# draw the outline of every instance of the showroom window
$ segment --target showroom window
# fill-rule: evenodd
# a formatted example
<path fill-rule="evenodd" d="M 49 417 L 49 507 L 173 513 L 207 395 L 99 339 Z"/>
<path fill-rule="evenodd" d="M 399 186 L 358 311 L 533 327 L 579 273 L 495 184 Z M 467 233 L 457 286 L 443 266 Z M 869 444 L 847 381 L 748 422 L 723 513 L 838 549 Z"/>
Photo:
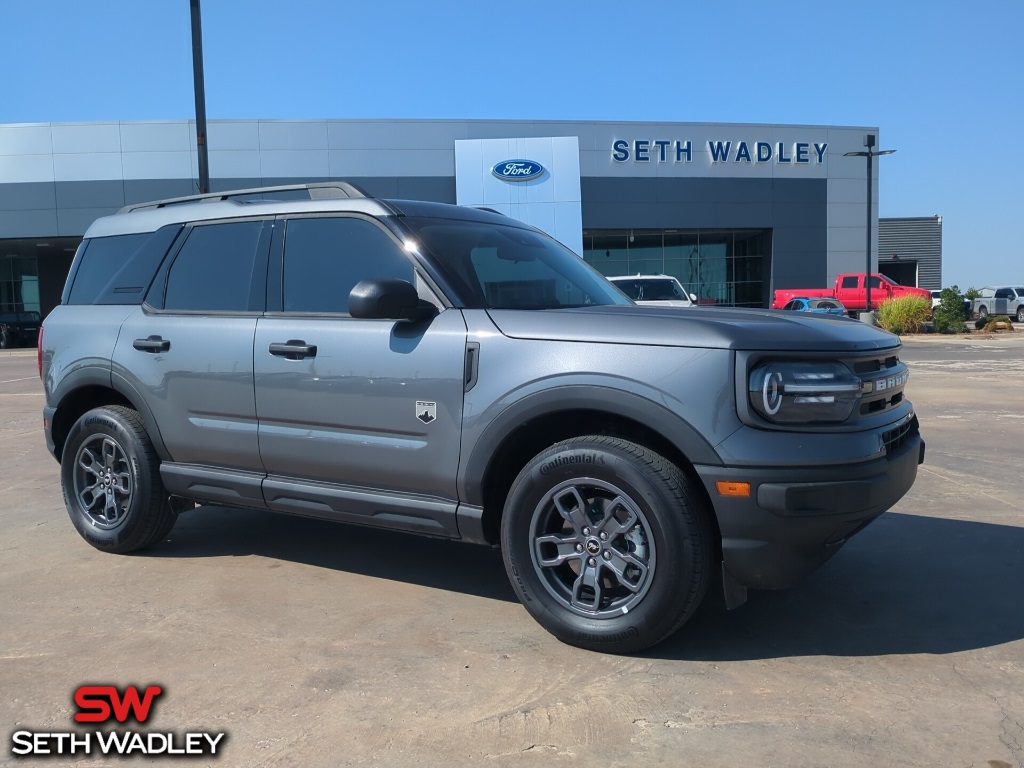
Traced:
<path fill-rule="evenodd" d="M 768 301 L 767 278 L 770 273 L 770 230 L 708 231 L 660 230 L 589 230 L 584 232 L 584 259 L 606 276 L 642 274 L 664 274 L 676 277 L 690 293 L 697 294 L 699 304 L 750 307 L 765 307 Z"/>
<path fill-rule="evenodd" d="M 17 312 L 31 310 L 40 311 L 37 263 L 35 257 L 12 254 L 0 255 L 0 312 Z"/>

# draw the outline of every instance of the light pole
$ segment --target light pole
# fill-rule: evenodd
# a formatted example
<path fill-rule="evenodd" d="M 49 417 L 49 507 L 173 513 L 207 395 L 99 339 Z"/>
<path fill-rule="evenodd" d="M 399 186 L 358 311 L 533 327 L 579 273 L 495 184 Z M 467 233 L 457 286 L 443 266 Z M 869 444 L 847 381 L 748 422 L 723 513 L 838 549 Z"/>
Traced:
<path fill-rule="evenodd" d="M 204 194 L 209 193 L 210 189 L 207 143 L 207 129 L 203 61 L 201 23 L 200 0 L 190 0 L 193 61 L 195 103 L 196 107 L 196 131 L 199 179 L 199 193 Z"/>
<path fill-rule="evenodd" d="M 867 161 L 867 215 L 866 238 L 866 259 L 865 278 L 866 300 L 866 312 L 871 313 L 871 294 L 870 290 L 872 272 L 871 267 L 872 239 L 872 203 L 873 181 L 873 157 L 891 154 L 897 150 L 874 150 L 876 135 L 868 134 L 865 139 L 866 151 L 845 152 L 843 156 L 852 156 L 865 157 Z"/>

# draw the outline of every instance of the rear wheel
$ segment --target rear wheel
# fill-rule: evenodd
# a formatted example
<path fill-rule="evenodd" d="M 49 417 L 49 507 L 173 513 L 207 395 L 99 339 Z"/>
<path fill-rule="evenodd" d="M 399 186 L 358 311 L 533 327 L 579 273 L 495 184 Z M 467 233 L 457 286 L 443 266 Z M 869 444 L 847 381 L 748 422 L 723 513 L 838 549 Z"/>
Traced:
<path fill-rule="evenodd" d="M 660 642 L 677 630 L 696 611 L 710 580 L 712 547 L 708 517 L 684 474 L 667 460 L 643 447 L 618 438 L 591 435 L 562 442 L 537 455 L 519 474 L 509 493 L 502 522 L 502 548 L 509 577 L 522 603 L 538 622 L 563 642 L 602 652 L 634 652 Z"/>
<path fill-rule="evenodd" d="M 159 474 L 159 460 L 138 413 L 124 406 L 108 406 L 87 411 L 73 426 L 64 447 L 61 464 L 62 485 L 66 507 L 73 524 L 85 540 L 100 550 L 117 553 L 131 552 L 161 541 L 174 526 L 176 515 L 170 504 Z"/>
<path fill-rule="evenodd" d="M 984 319 L 988 317 L 988 311 L 986 306 L 982 305 L 983 306 L 979 307 L 978 314 L 980 318 Z"/>
<path fill-rule="evenodd" d="M 1018 308 L 1016 315 L 1017 321 L 1019 323 L 1024 323 L 1024 304 Z"/>

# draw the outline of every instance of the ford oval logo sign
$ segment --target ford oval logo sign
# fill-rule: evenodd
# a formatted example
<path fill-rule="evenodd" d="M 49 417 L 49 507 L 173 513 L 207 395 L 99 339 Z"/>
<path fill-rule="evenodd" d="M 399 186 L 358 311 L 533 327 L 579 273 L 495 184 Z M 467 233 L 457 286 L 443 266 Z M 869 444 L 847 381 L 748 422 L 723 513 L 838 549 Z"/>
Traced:
<path fill-rule="evenodd" d="M 545 169 L 541 164 L 534 161 L 521 159 L 500 161 L 494 165 L 491 170 L 492 174 L 497 178 L 508 181 L 525 181 L 537 178 L 543 174 Z"/>

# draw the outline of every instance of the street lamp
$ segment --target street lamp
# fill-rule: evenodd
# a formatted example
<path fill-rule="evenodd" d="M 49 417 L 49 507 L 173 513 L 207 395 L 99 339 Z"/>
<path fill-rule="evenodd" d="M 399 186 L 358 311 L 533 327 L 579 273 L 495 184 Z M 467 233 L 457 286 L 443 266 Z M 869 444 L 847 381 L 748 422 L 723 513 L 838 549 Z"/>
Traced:
<path fill-rule="evenodd" d="M 865 145 L 868 149 L 864 151 L 845 152 L 843 156 L 852 156 L 865 157 L 867 161 L 867 208 L 865 285 L 866 291 L 866 312 L 871 313 L 870 290 L 872 272 L 871 267 L 872 237 L 872 205 L 873 157 L 891 154 L 897 150 L 874 150 L 876 135 L 868 134 L 865 139 Z"/>
<path fill-rule="evenodd" d="M 196 108 L 196 132 L 199 179 L 199 193 L 205 194 L 210 192 L 210 188 L 207 142 L 207 129 L 203 61 L 201 22 L 200 0 L 190 0 L 195 104 Z"/>

